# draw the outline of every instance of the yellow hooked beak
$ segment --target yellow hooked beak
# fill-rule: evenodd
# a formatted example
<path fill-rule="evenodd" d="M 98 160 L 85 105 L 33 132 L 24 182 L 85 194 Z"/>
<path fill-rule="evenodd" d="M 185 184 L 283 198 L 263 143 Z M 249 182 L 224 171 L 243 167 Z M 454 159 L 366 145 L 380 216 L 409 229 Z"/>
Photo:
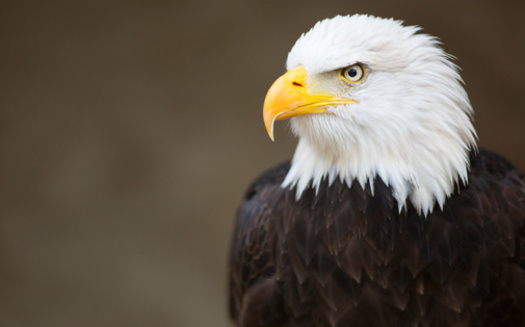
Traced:
<path fill-rule="evenodd" d="M 306 87 L 307 73 L 304 67 L 300 66 L 289 71 L 275 81 L 269 90 L 264 101 L 263 116 L 266 129 L 272 141 L 274 140 L 273 133 L 273 127 L 275 120 L 280 120 L 289 118 L 300 115 L 317 113 L 320 114 L 330 114 L 326 107 L 334 105 L 354 103 L 358 101 L 351 99 L 337 97 L 333 95 L 324 93 L 309 93 Z"/>

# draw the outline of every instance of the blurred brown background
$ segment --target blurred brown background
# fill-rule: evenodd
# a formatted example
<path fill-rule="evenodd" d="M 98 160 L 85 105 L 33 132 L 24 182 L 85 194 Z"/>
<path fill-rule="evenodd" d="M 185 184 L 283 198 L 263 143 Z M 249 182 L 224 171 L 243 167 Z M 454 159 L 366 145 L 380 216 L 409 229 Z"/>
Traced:
<path fill-rule="evenodd" d="M 284 123 L 279 123 L 275 143 L 270 142 L 261 120 L 262 103 L 268 86 L 283 72 L 286 56 L 297 37 L 320 19 L 340 14 L 365 13 L 398 18 L 423 27 L 425 32 L 440 36 L 447 51 L 456 56 L 476 113 L 475 119 L 481 145 L 496 150 L 511 159 L 521 170 L 525 170 L 525 152 L 523 148 L 525 116 L 525 6 L 523 1 L 344 1 L 100 1 L 1 1 L 0 7 L 0 326 L 229 326 L 226 311 L 226 262 L 233 217 L 242 193 L 253 178 L 265 168 L 292 156 L 295 143 Z"/>

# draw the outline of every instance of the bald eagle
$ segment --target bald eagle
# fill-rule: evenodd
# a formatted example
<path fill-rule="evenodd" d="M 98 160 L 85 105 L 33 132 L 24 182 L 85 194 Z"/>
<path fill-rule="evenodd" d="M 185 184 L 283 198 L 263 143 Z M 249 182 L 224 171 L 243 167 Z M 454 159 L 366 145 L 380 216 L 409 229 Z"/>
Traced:
<path fill-rule="evenodd" d="M 477 147 L 471 106 L 456 67 L 434 37 L 419 33 L 419 27 L 401 25 L 400 21 L 364 15 L 353 15 L 323 20 L 298 39 L 288 55 L 287 72 L 270 87 L 263 106 L 264 123 L 271 139 L 275 120 L 290 118 L 291 128 L 299 140 L 293 159 L 263 173 L 249 188 L 238 210 L 230 256 L 230 313 L 237 326 L 317 326 L 525 326 L 525 185 L 522 175 L 506 159 Z"/>

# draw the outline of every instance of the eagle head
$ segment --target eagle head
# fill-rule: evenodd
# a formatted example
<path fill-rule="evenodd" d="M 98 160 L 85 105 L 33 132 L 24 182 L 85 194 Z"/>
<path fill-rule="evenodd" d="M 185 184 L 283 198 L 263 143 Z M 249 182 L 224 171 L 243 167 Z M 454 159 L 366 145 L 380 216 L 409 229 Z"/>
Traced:
<path fill-rule="evenodd" d="M 292 131 L 300 138 L 289 172 L 283 183 L 283 187 L 296 187 L 297 199 L 309 186 L 317 189 L 324 178 L 331 183 L 337 178 L 349 186 L 356 180 L 363 188 L 377 177 L 390 187 L 401 211 L 409 200 L 422 215 L 431 212 L 436 202 L 441 206 L 459 182 L 468 183 L 469 152 L 476 149 L 476 134 L 472 124 L 472 109 L 457 68 L 440 46 L 437 38 L 424 34 L 417 34 L 420 28 L 413 26 L 403 26 L 400 21 L 364 15 L 335 16 L 319 22 L 313 28 L 298 39 L 288 55 L 286 73 L 275 81 L 269 90 L 264 103 L 263 117 L 269 135 L 273 140 L 273 127 L 275 120 L 291 118 Z"/>

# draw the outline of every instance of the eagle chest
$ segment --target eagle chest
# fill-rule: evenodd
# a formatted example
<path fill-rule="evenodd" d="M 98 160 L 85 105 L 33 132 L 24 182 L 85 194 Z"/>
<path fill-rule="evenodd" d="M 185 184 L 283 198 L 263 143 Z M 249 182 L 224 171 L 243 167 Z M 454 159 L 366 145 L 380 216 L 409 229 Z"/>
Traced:
<path fill-rule="evenodd" d="M 495 280 L 508 277 L 502 266 L 516 251 L 513 227 L 490 226 L 490 221 L 485 221 L 479 203 L 464 204 L 469 200 L 467 191 L 448 202 L 446 206 L 425 218 L 421 216 L 410 206 L 400 213 L 388 187 L 379 180 L 374 183 L 374 193 L 368 184 L 364 190 L 356 183 L 350 188 L 337 182 L 331 185 L 322 184 L 317 193 L 313 190 L 305 192 L 298 201 L 292 192 L 283 189 L 282 197 L 271 212 L 275 217 L 271 222 L 270 230 L 274 233 L 275 273 L 277 289 L 289 316 L 317 321 L 319 326 L 346 326 L 347 322 L 359 325 L 360 321 L 367 326 L 376 324 L 401 326 L 424 325 L 437 321 L 452 326 L 470 325 L 473 312 L 479 311 L 485 295 L 494 291 Z M 462 217 L 457 216 L 456 205 L 459 201 L 464 209 Z"/>

